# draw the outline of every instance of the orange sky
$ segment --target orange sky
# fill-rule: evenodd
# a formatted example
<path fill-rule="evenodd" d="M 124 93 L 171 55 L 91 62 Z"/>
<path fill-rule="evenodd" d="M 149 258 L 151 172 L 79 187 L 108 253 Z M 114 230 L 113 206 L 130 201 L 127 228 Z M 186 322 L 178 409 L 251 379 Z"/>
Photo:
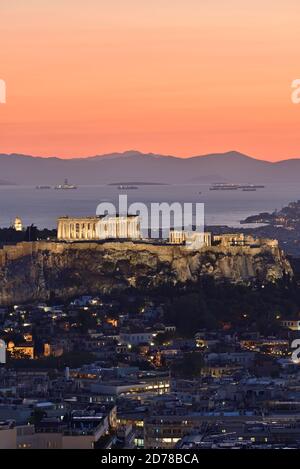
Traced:
<path fill-rule="evenodd" d="M 83 156 L 133 149 L 185 156 L 236 149 L 256 157 L 274 160 L 300 156 L 300 106 L 291 103 L 291 81 L 300 77 L 300 0 L 0 0 L 0 77 L 7 83 L 7 104 L 0 106 L 0 152 L 14 152 L 38 155 Z"/>

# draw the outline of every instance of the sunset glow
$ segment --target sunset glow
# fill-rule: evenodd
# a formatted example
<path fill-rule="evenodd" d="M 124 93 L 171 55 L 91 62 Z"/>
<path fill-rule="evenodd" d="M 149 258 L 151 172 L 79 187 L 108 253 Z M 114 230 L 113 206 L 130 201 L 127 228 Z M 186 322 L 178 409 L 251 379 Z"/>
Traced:
<path fill-rule="evenodd" d="M 66 157 L 86 156 L 130 149 L 182 156 L 189 156 L 235 149 L 255 157 L 272 160 L 300 157 L 300 106 L 291 102 L 291 82 L 300 77 L 300 47 L 299 36 L 300 4 L 298 0 L 227 0 L 84 0 L 0 0 L 0 79 L 5 80 L 7 88 L 7 103 L 0 106 L 0 154 L 13 152 L 47 156 L 54 155 Z"/>

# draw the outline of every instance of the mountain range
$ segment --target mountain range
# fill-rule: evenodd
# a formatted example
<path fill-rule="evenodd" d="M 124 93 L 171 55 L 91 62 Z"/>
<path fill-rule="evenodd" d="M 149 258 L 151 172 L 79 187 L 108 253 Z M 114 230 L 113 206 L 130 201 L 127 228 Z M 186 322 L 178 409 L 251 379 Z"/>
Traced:
<path fill-rule="evenodd" d="M 64 159 L 57 157 L 43 157 L 15 154 L 0 154 L 0 184 L 44 185 L 43 184 L 55 185 L 67 178 L 70 183 L 85 185 L 107 184 L 117 182 L 141 181 L 145 182 L 173 184 L 179 183 L 188 184 L 225 182 L 232 183 L 254 183 L 287 182 L 300 183 L 300 159 L 292 159 L 275 162 L 259 160 L 235 151 L 183 158 L 149 153 L 147 154 L 132 150 L 121 153 L 114 153 L 89 157 Z"/>

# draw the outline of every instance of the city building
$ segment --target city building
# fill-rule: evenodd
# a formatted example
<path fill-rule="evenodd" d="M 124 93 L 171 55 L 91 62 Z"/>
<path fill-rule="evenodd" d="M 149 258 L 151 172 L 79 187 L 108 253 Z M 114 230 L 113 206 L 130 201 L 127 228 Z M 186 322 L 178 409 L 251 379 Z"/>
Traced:
<path fill-rule="evenodd" d="M 157 334 L 150 331 L 139 331 L 137 332 L 125 332 L 120 334 L 120 340 L 121 344 L 126 344 L 130 346 L 133 346 L 145 343 L 147 343 L 151 344 Z"/>
<path fill-rule="evenodd" d="M 300 320 L 294 319 L 295 320 L 289 319 L 285 320 L 281 320 L 280 323 L 282 327 L 289 329 L 293 331 L 299 331 L 300 329 Z"/>
<path fill-rule="evenodd" d="M 24 357 L 32 359 L 34 358 L 34 344 L 29 342 L 27 342 L 20 344 L 16 344 L 12 341 L 10 341 L 7 345 L 7 350 L 12 356 L 17 357 Z"/>

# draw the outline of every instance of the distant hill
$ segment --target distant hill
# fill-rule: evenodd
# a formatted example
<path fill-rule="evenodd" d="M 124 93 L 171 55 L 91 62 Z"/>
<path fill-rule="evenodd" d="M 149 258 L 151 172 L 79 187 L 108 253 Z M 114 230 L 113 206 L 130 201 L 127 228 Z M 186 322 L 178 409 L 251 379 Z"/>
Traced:
<path fill-rule="evenodd" d="M 128 151 L 123 153 L 114 153 L 106 155 L 82 158 L 64 159 L 56 157 L 45 158 L 14 154 L 0 154 L 0 174 L 3 179 L 17 184 L 32 185 L 48 184 L 53 185 L 60 183 L 66 178 L 72 183 L 81 185 L 107 184 L 119 181 L 123 183 L 130 183 L 130 181 L 143 181 L 143 183 L 183 183 L 187 184 L 219 182 L 248 183 L 288 182 L 300 183 L 300 159 L 292 159 L 273 163 L 253 158 L 235 151 L 218 154 L 213 154 L 183 158 L 153 154 L 144 154 L 137 151 Z"/>

